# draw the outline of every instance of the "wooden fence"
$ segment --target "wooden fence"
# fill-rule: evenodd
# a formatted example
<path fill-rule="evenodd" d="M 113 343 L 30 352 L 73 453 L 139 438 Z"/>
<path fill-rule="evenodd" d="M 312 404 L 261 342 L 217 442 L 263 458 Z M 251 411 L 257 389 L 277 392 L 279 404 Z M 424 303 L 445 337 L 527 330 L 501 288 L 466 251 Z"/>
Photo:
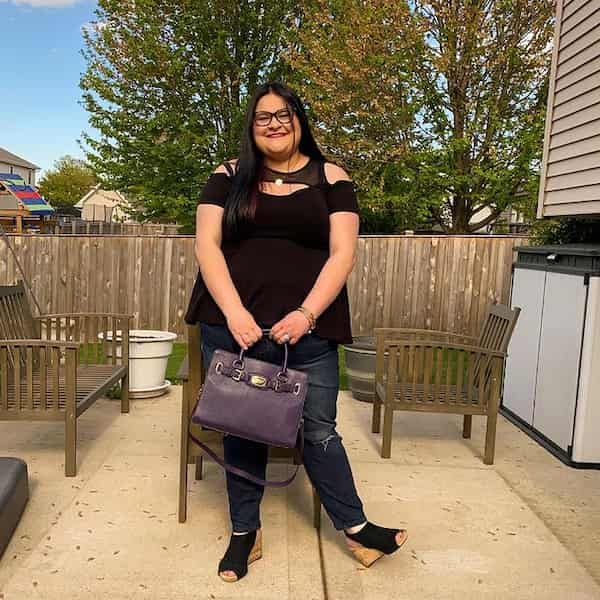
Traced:
<path fill-rule="evenodd" d="M 158 224 L 148 223 L 144 224 L 136 223 L 125 223 L 94 221 L 90 221 L 73 219 L 70 222 L 62 224 L 52 224 L 48 227 L 46 232 L 50 232 L 56 235 L 124 235 L 177 235 L 180 226 L 176 224 Z"/>
<path fill-rule="evenodd" d="M 348 283 L 353 335 L 370 334 L 374 326 L 398 326 L 439 329 L 468 334 L 474 333 L 489 301 L 509 301 L 514 246 L 527 244 L 527 238 L 512 236 L 361 236 L 358 244 L 357 261 Z M 113 311 L 134 314 L 134 328 L 168 330 L 182 334 L 184 330 L 183 318 L 197 271 L 193 236 L 93 236 L 9 235 L 43 312 L 98 311 Z M 11 254 L 0 238 L 0 285 L 14 283 L 20 277 Z"/>

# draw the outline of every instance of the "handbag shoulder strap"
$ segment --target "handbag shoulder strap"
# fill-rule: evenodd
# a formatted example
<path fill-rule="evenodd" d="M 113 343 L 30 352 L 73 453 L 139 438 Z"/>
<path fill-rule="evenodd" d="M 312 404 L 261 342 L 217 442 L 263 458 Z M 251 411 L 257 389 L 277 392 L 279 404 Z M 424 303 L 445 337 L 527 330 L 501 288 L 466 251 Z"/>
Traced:
<path fill-rule="evenodd" d="M 212 449 L 202 442 L 188 430 L 189 437 L 198 445 L 218 464 L 227 471 L 251 481 L 259 485 L 273 487 L 284 487 L 290 484 L 296 476 L 300 465 L 296 465 L 294 472 L 290 477 L 282 481 L 266 480 L 257 477 L 244 470 L 228 464 L 215 453 Z M 302 457 L 304 440 L 303 437 L 303 428 L 300 428 L 298 449 Z"/>

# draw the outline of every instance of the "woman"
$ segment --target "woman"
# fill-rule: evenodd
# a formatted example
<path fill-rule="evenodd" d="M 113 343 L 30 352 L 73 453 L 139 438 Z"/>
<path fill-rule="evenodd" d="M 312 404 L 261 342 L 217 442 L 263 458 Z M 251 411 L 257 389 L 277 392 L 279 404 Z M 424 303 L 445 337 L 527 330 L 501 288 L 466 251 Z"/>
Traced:
<path fill-rule="evenodd" d="M 204 361 L 208 366 L 216 347 L 235 353 L 244 347 L 248 356 L 274 363 L 282 362 L 283 343 L 289 343 L 289 367 L 307 372 L 309 384 L 304 410 L 305 443 L 302 458 L 308 475 L 336 529 L 344 530 L 349 549 L 366 567 L 382 555 L 396 551 L 408 538 L 405 530 L 383 528 L 367 522 L 340 436 L 335 430 L 338 387 L 338 343 L 352 343 L 346 283 L 352 268 L 359 226 L 358 209 L 352 183 L 344 170 L 325 160 L 312 135 L 302 103 L 294 92 L 278 82 L 260 86 L 249 104 L 239 156 L 216 169 L 207 182 L 199 199 L 195 251 L 200 271 L 185 319 L 188 324 L 200 323 Z M 236 581 L 246 575 L 248 564 L 262 556 L 259 505 L 265 488 L 228 472 L 226 476 L 232 529 L 229 546 L 217 570 L 224 581 Z M 226 462 L 265 479 L 268 447 L 227 434 L 223 441 Z M 262 328 L 270 329 L 269 336 L 264 338 Z"/>

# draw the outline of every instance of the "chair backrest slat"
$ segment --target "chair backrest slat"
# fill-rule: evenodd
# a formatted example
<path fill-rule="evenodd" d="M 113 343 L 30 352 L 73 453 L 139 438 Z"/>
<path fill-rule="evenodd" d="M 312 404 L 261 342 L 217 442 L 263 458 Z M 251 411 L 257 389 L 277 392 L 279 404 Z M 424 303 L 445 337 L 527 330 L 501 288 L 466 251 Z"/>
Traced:
<path fill-rule="evenodd" d="M 2 324 L 0 327 L 0 337 L 3 339 L 39 339 L 39 336 L 37 324 L 32 315 L 23 282 L 19 282 L 13 286 L 0 286 L 0 321 Z"/>
<path fill-rule="evenodd" d="M 19 281 L 16 285 L 6 286 L 0 286 L 0 339 L 39 339 L 39 325 L 33 318 L 23 282 Z M 16 353 L 16 356 L 9 351 L 7 356 L 8 364 L 11 369 L 15 369 L 15 358 L 19 359 L 22 367 L 26 365 L 26 357 L 24 352 Z M 33 364 L 37 363 L 36 359 Z"/>
<path fill-rule="evenodd" d="M 521 309 L 517 307 L 511 309 L 509 306 L 498 304 L 490 304 L 485 318 L 482 324 L 478 340 L 478 346 L 490 350 L 505 353 L 507 352 L 509 342 L 518 318 Z M 487 364 L 485 369 L 481 374 L 481 379 L 487 387 L 492 371 L 492 364 Z M 476 360 L 474 367 L 474 374 L 476 382 L 480 377 L 480 372 L 482 365 L 480 360 Z"/>
<path fill-rule="evenodd" d="M 509 341 L 520 312 L 519 308 L 511 308 L 507 306 L 498 304 L 490 304 L 488 311 L 481 328 L 477 345 L 486 349 L 506 353 Z"/>

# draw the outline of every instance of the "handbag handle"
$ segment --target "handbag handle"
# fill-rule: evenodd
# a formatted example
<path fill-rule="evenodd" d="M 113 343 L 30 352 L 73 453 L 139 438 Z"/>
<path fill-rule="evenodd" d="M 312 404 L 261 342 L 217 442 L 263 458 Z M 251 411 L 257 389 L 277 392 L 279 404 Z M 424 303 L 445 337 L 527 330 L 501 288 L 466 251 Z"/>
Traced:
<path fill-rule="evenodd" d="M 288 345 L 285 341 L 283 345 L 284 349 L 284 358 L 282 367 L 280 373 L 277 375 L 285 375 L 287 371 L 288 355 Z M 245 350 L 241 348 L 238 358 L 232 362 L 232 366 L 238 369 L 242 369 L 244 365 L 243 359 Z M 263 328 L 262 331 L 263 336 L 268 334 L 272 330 Z"/>
<path fill-rule="evenodd" d="M 227 471 L 251 481 L 259 485 L 273 487 L 284 487 L 290 484 L 296 476 L 300 465 L 295 466 L 294 473 L 287 479 L 280 481 L 262 479 L 251 474 L 244 470 L 228 464 L 222 459 L 208 446 L 202 442 L 195 436 L 191 432 L 188 425 L 188 436 L 198 445 L 216 462 Z M 302 425 L 299 430 L 299 443 L 297 447 L 301 458 L 302 457 L 304 444 L 303 429 Z"/>

